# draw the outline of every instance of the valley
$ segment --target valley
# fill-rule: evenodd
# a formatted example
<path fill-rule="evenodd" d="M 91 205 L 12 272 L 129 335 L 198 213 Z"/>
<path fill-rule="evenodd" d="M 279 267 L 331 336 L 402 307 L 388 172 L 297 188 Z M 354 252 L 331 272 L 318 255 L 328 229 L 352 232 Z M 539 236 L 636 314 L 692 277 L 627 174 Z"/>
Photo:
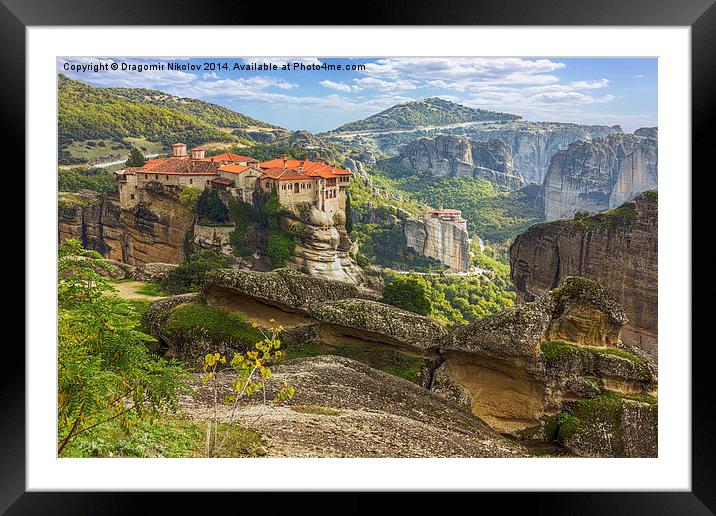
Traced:
<path fill-rule="evenodd" d="M 110 435 L 119 442 L 120 427 L 88 433 L 67 449 L 67 456 L 204 456 L 202 445 L 193 444 L 211 418 L 241 434 L 225 456 L 298 457 L 523 457 L 549 454 L 588 457 L 653 457 L 657 455 L 658 337 L 657 333 L 658 129 L 650 127 L 625 134 L 620 127 L 525 121 L 520 115 L 472 108 L 435 97 L 407 102 L 324 133 L 290 131 L 210 103 L 145 89 L 97 88 L 60 75 L 58 241 L 66 253 L 60 292 L 72 292 L 77 269 L 108 286 L 96 303 L 118 303 L 115 313 L 149 336 L 143 345 L 160 364 L 174 364 L 187 372 L 192 391 L 179 395 L 160 416 L 182 447 L 161 442 L 150 448 L 99 446 Z M 263 376 L 250 396 L 236 395 L 238 364 L 255 361 Z M 279 352 L 263 362 L 257 351 L 263 343 Z M 163 439 L 140 424 L 136 431 L 150 441 Z M 61 308 L 70 320 L 77 309 L 72 297 Z M 210 374 L 213 354 L 229 363 Z M 238 401 L 217 406 L 213 400 L 233 395 Z"/>

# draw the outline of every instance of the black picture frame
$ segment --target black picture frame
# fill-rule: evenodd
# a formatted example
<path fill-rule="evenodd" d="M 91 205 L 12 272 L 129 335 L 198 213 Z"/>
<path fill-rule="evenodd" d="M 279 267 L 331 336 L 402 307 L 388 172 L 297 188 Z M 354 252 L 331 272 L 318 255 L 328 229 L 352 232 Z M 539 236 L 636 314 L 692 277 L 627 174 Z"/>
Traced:
<path fill-rule="evenodd" d="M 197 3 L 186 0 L 153 0 L 142 2 L 134 0 L 0 0 L 0 74 L 2 78 L 0 109 L 5 137 L 3 145 L 14 150 L 14 170 L 25 154 L 25 29 L 30 26 L 143 25 L 233 25 L 290 23 L 312 25 L 436 25 L 691 26 L 692 57 L 692 151 L 694 167 L 701 163 L 706 171 L 713 169 L 708 131 L 716 111 L 713 91 L 716 78 L 716 7 L 713 0 L 494 0 L 446 2 L 410 2 L 406 0 L 385 2 L 365 8 L 358 6 L 340 16 L 336 3 L 318 2 L 274 5 L 266 2 L 246 2 L 224 5 L 213 0 Z M 542 493 L 522 493 L 484 494 L 488 498 L 509 497 L 511 508 L 527 503 L 532 514 L 712 514 L 716 509 L 716 425 L 713 418 L 714 396 L 709 380 L 712 373 L 708 342 L 702 341 L 692 348 L 692 492 Z M 25 396 L 24 349 L 16 345 L 5 347 L 4 363 L 9 364 L 0 376 L 2 387 L 1 403 L 4 421 L 0 443 L 0 510 L 12 514 L 123 514 L 148 508 L 149 493 L 25 493 Z M 187 509 L 192 501 L 205 504 L 207 499 L 170 494 Z M 361 503 L 352 503 L 348 494 L 341 503 L 347 507 L 360 508 Z M 665 343 L 687 350 L 690 343 Z"/>

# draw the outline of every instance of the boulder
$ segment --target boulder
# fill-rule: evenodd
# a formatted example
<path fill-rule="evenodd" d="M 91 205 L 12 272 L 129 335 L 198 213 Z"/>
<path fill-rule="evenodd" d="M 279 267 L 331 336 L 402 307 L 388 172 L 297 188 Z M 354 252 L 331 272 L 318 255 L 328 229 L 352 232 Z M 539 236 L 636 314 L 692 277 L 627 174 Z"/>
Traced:
<path fill-rule="evenodd" d="M 310 305 L 350 298 L 376 299 L 380 296 L 376 292 L 345 282 L 329 280 L 305 274 L 289 269 L 279 269 L 269 272 L 260 272 L 235 269 L 221 269 L 208 273 L 204 286 L 204 292 L 211 296 L 212 291 L 220 291 L 249 297 L 270 305 L 296 312 L 308 313 Z"/>
<path fill-rule="evenodd" d="M 447 339 L 448 333 L 443 327 L 435 323 L 428 318 L 414 313 L 375 301 L 364 299 L 343 299 L 345 300 L 327 302 L 311 306 L 309 311 L 310 315 L 321 322 L 328 323 L 363 334 L 374 334 L 378 335 L 387 342 L 393 343 L 399 346 L 418 350 L 422 352 L 432 349 L 436 349 Z"/>

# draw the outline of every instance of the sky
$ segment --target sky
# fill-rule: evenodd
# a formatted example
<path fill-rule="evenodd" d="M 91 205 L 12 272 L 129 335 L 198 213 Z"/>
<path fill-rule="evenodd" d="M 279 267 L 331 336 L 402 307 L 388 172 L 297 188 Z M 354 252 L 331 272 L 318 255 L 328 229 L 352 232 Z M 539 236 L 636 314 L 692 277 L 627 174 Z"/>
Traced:
<path fill-rule="evenodd" d="M 178 96 L 196 98 L 221 105 L 260 120 L 294 130 L 306 130 L 317 133 L 333 129 L 343 124 L 370 116 L 396 104 L 427 97 L 439 97 L 472 107 L 518 114 L 527 120 L 570 122 L 585 124 L 621 125 L 625 132 L 657 124 L 657 59 L 653 58 L 372 58 L 261 58 L 188 58 L 182 57 L 132 58 L 81 57 L 57 59 L 58 72 L 95 86 L 145 88 L 161 90 Z M 251 69 L 253 65 L 269 66 L 268 70 Z M 168 70 L 170 64 L 176 64 L 185 69 Z M 105 69 L 95 69 L 94 65 L 104 65 Z M 145 69 L 149 65 L 163 69 Z"/>

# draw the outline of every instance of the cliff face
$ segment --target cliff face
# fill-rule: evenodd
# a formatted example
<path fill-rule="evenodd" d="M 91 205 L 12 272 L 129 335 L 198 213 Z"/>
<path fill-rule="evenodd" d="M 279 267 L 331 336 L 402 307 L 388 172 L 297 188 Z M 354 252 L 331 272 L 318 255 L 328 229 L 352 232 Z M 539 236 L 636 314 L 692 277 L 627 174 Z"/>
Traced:
<path fill-rule="evenodd" d="M 518 188 L 525 185 L 524 180 L 518 171 L 514 168 L 512 154 L 509 146 L 500 140 L 479 141 L 460 136 L 441 135 L 434 138 L 419 138 L 408 143 L 401 151 L 401 164 L 412 169 L 429 172 L 436 177 L 454 176 L 459 177 L 478 177 L 486 179 L 494 183 L 512 188 Z"/>
<path fill-rule="evenodd" d="M 511 149 L 514 167 L 519 170 L 524 179 L 528 183 L 542 184 L 552 156 L 558 151 L 565 149 L 572 143 L 578 140 L 589 140 L 593 138 L 605 137 L 613 133 L 621 133 L 621 129 L 617 126 L 612 127 L 602 126 L 567 126 L 547 124 L 531 124 L 527 126 L 482 131 L 474 136 L 478 139 L 499 139 L 506 143 Z"/>
<path fill-rule="evenodd" d="M 437 219 L 428 218 L 425 222 L 414 219 L 407 219 L 404 224 L 404 233 L 407 247 L 411 248 L 420 254 L 437 260 L 456 271 L 466 271 L 470 269 L 469 248 L 469 236 L 466 230 L 448 222 Z"/>
<path fill-rule="evenodd" d="M 135 208 L 128 210 L 120 208 L 119 203 L 109 199 L 101 200 L 97 194 L 87 191 L 77 194 L 61 193 L 59 201 L 59 240 L 63 241 L 69 238 L 79 239 L 86 248 L 95 250 L 107 258 L 138 266 L 153 262 L 178 263 L 184 260 L 187 241 L 193 225 L 193 216 L 182 214 L 177 198 L 173 193 L 164 189 L 147 190 L 146 201 Z"/>
<path fill-rule="evenodd" d="M 621 338 L 627 344 L 640 348 L 656 359 L 657 355 L 658 234 L 657 195 L 655 191 L 643 193 L 621 207 L 604 213 L 579 219 L 559 221 L 534 225 L 516 238 L 510 249 L 511 278 L 518 292 L 518 301 L 529 301 L 555 287 L 567 276 L 581 276 L 595 280 L 610 290 L 627 313 L 628 322 L 622 331 Z"/>
<path fill-rule="evenodd" d="M 657 187 L 657 142 L 655 138 L 626 134 L 615 134 L 604 138 L 574 142 L 565 150 L 557 152 L 552 158 L 541 190 L 544 206 L 545 219 L 550 220 L 568 218 L 578 211 L 598 212 L 613 208 L 632 198 L 639 193 Z M 644 130 L 641 134 L 651 134 Z"/>

